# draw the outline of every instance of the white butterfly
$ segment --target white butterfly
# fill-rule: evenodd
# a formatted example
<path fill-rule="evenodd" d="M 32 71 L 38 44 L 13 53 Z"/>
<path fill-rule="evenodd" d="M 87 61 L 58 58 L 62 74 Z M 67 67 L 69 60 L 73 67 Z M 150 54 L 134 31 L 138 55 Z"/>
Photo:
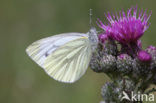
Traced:
<path fill-rule="evenodd" d="M 88 67 L 91 57 L 92 53 L 96 48 L 98 43 L 98 39 L 96 30 L 95 28 L 91 28 L 89 32 L 85 34 L 83 33 L 65 33 L 54 36 L 48 37 L 37 41 L 31 44 L 26 50 L 27 54 L 40 66 L 43 68 L 48 75 L 56 80 L 63 82 L 70 83 L 72 83 L 79 79 L 86 71 Z"/>

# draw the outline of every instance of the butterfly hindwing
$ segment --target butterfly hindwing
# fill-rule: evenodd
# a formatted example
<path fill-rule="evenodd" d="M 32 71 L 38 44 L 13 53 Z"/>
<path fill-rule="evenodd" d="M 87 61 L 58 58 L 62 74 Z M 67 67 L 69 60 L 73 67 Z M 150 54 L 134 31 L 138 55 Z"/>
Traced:
<path fill-rule="evenodd" d="M 86 38 L 82 38 L 81 36 L 81 38 L 71 41 L 62 46 L 55 51 L 50 55 L 47 58 L 44 65 L 45 70 L 50 76 L 59 81 L 64 82 L 73 82 L 79 79 L 85 72 L 88 67 L 89 62 L 91 57 L 91 48 L 89 42 L 90 41 Z"/>

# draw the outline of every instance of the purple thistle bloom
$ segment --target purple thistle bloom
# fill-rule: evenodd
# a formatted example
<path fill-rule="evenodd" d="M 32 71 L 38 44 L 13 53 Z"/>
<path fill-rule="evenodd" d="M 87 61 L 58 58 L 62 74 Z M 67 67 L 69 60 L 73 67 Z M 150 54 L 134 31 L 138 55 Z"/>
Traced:
<path fill-rule="evenodd" d="M 145 62 L 150 62 L 152 59 L 151 55 L 147 52 L 142 50 L 138 52 L 138 56 L 137 57 L 140 61 Z"/>
<path fill-rule="evenodd" d="M 137 16 L 137 7 L 135 8 L 130 8 L 127 12 L 127 16 L 126 14 L 123 10 L 121 13 L 120 11 L 118 16 L 117 12 L 115 17 L 114 13 L 112 16 L 109 12 L 106 14 L 107 19 L 109 22 L 109 24 L 107 25 L 103 24 L 101 20 L 98 19 L 98 24 L 100 28 L 102 28 L 109 37 L 117 41 L 122 44 L 128 44 L 133 43 L 131 44 L 137 43 L 137 40 L 142 36 L 144 32 L 148 29 L 149 25 L 148 21 L 151 15 L 151 12 L 148 16 L 145 10 L 144 14 L 142 9 L 141 12 L 140 10 L 138 17 Z"/>

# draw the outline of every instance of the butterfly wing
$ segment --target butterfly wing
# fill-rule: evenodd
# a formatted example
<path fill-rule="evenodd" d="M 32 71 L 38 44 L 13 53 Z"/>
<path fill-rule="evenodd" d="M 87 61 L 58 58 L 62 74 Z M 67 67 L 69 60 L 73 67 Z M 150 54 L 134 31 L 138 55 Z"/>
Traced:
<path fill-rule="evenodd" d="M 66 82 L 70 83 L 74 82 L 80 78 L 85 72 L 88 67 L 90 61 L 91 55 L 91 48 L 88 37 L 86 34 L 76 33 L 66 33 L 68 34 L 63 34 L 39 40 L 40 41 L 35 42 L 26 49 L 28 50 L 26 50 L 29 56 L 38 64 L 43 68 L 48 75 L 54 78 L 54 79 L 62 82 Z"/>

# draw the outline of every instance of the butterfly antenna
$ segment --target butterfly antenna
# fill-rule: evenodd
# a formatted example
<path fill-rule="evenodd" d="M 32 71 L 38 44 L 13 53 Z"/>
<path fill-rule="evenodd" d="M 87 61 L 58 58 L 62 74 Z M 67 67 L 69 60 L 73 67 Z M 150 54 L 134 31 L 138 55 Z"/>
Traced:
<path fill-rule="evenodd" d="M 90 22 L 89 20 L 90 27 L 92 27 L 92 17 L 93 13 L 92 15 L 92 10 L 91 8 L 89 14 L 90 18 Z"/>

